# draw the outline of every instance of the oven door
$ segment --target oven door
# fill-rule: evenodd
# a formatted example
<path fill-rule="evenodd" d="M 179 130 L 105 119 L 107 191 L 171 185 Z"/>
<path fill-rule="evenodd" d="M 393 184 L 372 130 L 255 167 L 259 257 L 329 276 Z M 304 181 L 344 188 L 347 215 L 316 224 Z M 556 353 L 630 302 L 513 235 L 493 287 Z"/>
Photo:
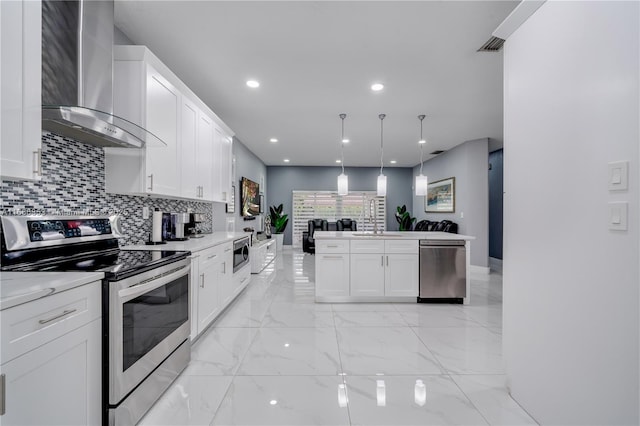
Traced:
<path fill-rule="evenodd" d="M 233 264 L 233 272 L 235 272 L 242 268 L 245 265 L 249 263 L 249 238 L 242 238 L 244 239 L 234 241 Z"/>
<path fill-rule="evenodd" d="M 166 265 L 120 281 L 107 282 L 109 295 L 109 337 L 109 404 L 116 405 L 157 367 L 183 342 L 188 339 L 190 330 L 189 311 L 189 286 L 190 260 L 186 259 Z"/>

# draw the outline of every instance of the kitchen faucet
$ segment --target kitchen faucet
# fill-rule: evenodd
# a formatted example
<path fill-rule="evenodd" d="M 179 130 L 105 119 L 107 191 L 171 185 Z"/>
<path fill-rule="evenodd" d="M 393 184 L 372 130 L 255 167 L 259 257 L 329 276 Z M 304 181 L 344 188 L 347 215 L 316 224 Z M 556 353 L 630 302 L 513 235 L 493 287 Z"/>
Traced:
<path fill-rule="evenodd" d="M 375 199 L 371 197 L 370 204 L 369 208 L 370 210 L 369 219 L 370 223 L 373 217 L 373 232 L 374 234 L 378 234 L 377 215 Z"/>

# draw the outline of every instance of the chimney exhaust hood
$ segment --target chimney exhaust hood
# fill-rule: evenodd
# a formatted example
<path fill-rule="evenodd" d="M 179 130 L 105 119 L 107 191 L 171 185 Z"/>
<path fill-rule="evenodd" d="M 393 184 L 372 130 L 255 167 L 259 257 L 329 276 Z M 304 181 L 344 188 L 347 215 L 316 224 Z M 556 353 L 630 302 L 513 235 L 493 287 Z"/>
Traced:
<path fill-rule="evenodd" d="M 167 145 L 156 136 L 128 120 L 113 115 L 113 59 L 114 1 L 90 0 L 72 1 L 42 0 L 42 129 L 98 147 L 141 148 L 148 146 L 159 147 Z"/>

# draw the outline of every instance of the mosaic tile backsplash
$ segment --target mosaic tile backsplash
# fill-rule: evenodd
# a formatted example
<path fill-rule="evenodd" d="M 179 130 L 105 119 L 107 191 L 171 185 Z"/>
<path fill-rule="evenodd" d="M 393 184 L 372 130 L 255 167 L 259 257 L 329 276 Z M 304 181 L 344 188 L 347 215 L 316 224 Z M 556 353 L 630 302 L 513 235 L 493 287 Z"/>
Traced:
<path fill-rule="evenodd" d="M 156 207 L 165 212 L 200 212 L 205 214 L 205 221 L 197 226 L 201 232 L 211 232 L 213 228 L 213 203 L 108 194 L 105 192 L 104 161 L 104 152 L 102 148 L 88 145 L 50 133 L 44 132 L 42 140 L 42 160 L 43 178 L 39 181 L 1 181 L 0 215 L 25 215 L 36 214 L 59 215 L 104 215 L 121 214 L 124 238 L 120 241 L 120 245 L 139 244 L 148 239 L 151 228 L 151 219 L 142 219 L 142 209 L 145 205 L 152 210 Z"/>

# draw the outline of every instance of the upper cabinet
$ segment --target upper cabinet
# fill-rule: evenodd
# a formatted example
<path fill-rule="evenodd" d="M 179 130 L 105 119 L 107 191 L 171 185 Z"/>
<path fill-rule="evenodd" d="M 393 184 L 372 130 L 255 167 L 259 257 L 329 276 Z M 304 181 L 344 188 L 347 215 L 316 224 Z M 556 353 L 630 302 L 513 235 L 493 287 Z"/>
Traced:
<path fill-rule="evenodd" d="M 227 141 L 231 141 L 230 131 L 213 112 L 156 57 L 145 46 L 114 46 L 114 113 L 133 122 L 159 137 L 167 146 L 148 146 L 141 150 L 110 148 L 105 149 L 105 176 L 107 192 L 175 198 L 185 198 L 206 201 L 226 201 L 229 183 L 221 181 L 222 170 L 231 170 L 231 155 L 223 156 L 217 142 L 218 131 L 223 133 Z"/>
<path fill-rule="evenodd" d="M 3 179 L 40 179 L 42 174 L 41 165 L 41 43 L 41 1 L 0 1 L 0 102 L 1 106 L 0 117 L 0 172 Z"/>

